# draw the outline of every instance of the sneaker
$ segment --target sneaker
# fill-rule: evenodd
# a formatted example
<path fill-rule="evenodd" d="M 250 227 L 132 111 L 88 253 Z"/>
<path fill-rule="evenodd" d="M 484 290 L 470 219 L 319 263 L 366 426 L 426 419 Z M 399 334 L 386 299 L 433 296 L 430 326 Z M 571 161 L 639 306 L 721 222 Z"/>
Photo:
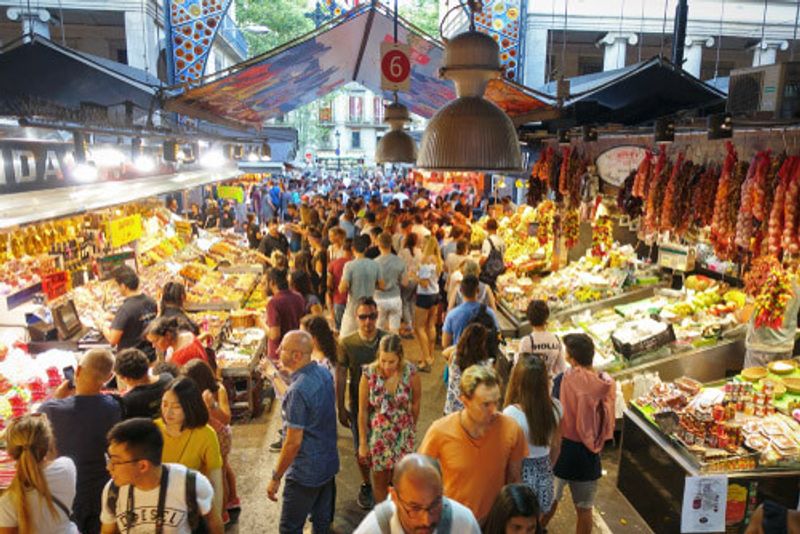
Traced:
<path fill-rule="evenodd" d="M 362 483 L 357 499 L 357 503 L 363 510 L 368 510 L 372 509 L 374 505 L 374 501 L 372 489 L 371 485 L 365 484 Z"/>
<path fill-rule="evenodd" d="M 282 448 L 283 442 L 282 438 L 279 437 L 277 440 L 269 445 L 269 451 L 272 452 L 280 452 Z"/>

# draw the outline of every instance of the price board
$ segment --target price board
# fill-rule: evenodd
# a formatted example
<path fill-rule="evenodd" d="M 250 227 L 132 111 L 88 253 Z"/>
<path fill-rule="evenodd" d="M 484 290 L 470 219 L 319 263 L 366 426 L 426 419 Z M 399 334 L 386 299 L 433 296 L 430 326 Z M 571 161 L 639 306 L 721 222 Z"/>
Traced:
<path fill-rule="evenodd" d="M 218 197 L 221 199 L 230 199 L 235 200 L 239 203 L 244 203 L 244 192 L 242 187 L 234 186 L 218 186 L 217 191 Z"/>
<path fill-rule="evenodd" d="M 136 214 L 129 216 L 123 217 L 111 220 L 107 224 L 107 234 L 112 248 L 118 248 L 138 239 L 143 235 L 143 228 L 142 219 L 140 214 Z"/>
<path fill-rule="evenodd" d="M 665 243 L 659 246 L 658 255 L 658 265 L 662 267 L 672 269 L 672 270 L 685 272 L 694 270 L 696 258 L 696 253 L 695 249 L 669 243 Z"/>
<path fill-rule="evenodd" d="M 410 87 L 411 64 L 409 46 L 397 43 L 381 42 L 381 89 L 391 91 L 408 91 Z"/>
<path fill-rule="evenodd" d="M 646 155 L 647 150 L 645 148 L 636 146 L 618 146 L 605 151 L 596 158 L 596 165 L 599 176 L 605 181 L 615 187 L 621 187 L 628 176 L 631 172 L 637 169 L 642 160 Z"/>

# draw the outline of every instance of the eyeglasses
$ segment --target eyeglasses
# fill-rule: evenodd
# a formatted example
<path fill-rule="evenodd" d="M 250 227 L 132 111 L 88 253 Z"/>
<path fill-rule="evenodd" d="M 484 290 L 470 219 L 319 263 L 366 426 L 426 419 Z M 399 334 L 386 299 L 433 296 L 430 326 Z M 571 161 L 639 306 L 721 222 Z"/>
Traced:
<path fill-rule="evenodd" d="M 369 314 L 361 314 L 357 316 L 359 320 L 376 320 L 379 314 L 375 313 L 371 313 Z"/>
<path fill-rule="evenodd" d="M 122 465 L 135 463 L 142 460 L 141 458 L 138 458 L 127 461 L 120 461 L 112 460 L 108 453 L 104 454 L 106 466 L 117 467 Z"/>
<path fill-rule="evenodd" d="M 406 513 L 411 516 L 417 516 L 423 513 L 433 514 L 439 511 L 443 503 L 443 499 L 441 495 L 433 501 L 430 505 L 426 507 L 416 504 L 408 504 L 401 498 L 399 492 L 395 491 L 395 494 L 399 503 Z"/>

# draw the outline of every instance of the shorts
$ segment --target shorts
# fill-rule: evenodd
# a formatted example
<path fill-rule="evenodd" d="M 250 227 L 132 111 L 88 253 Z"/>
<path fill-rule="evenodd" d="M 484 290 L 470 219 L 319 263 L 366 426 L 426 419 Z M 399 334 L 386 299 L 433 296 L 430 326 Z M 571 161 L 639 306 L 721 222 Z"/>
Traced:
<path fill-rule="evenodd" d="M 375 299 L 379 315 L 377 324 L 378 328 L 395 333 L 399 331 L 402 315 L 402 301 L 399 295 L 395 297 L 390 297 L 385 299 L 376 297 Z"/>
<path fill-rule="evenodd" d="M 554 477 L 549 456 L 523 459 L 522 470 L 522 476 L 523 482 L 531 488 L 537 497 L 541 513 L 546 513 L 550 511 L 553 503 L 554 483 Z"/>
<path fill-rule="evenodd" d="M 598 487 L 598 480 L 586 481 L 570 481 L 555 477 L 555 500 L 559 501 L 562 499 L 565 486 L 569 484 L 573 502 L 576 508 L 585 509 L 592 509 L 593 507 Z"/>
<path fill-rule="evenodd" d="M 437 305 L 439 301 L 439 294 L 417 294 L 416 296 L 415 305 L 420 308 L 425 309 L 430 309 Z"/>

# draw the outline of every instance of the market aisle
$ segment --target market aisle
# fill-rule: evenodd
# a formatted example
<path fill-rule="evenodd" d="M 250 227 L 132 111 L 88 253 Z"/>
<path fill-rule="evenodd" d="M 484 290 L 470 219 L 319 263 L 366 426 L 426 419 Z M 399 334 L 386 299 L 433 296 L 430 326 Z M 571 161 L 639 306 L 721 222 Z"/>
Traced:
<path fill-rule="evenodd" d="M 268 501 L 265 490 L 277 453 L 269 453 L 269 445 L 276 437 L 280 417 L 277 403 L 257 420 L 233 425 L 234 445 L 230 460 L 238 478 L 238 488 L 242 503 L 242 513 L 238 524 L 226 532 L 237 534 L 276 533 L 281 505 Z M 616 449 L 610 448 L 604 455 L 604 466 L 608 472 L 601 482 L 595 514 L 595 533 L 646 534 L 651 532 L 616 488 Z M 338 439 L 342 468 L 337 478 L 337 502 L 335 523 L 336 533 L 343 534 L 352 532 L 366 514 L 356 505 L 355 500 L 361 480 L 356 467 L 351 433 L 339 425 Z M 417 443 L 419 443 L 431 422 L 440 416 L 445 396 L 445 388 L 442 381 L 443 361 L 439 357 L 432 373 L 422 375 L 423 395 Z M 574 512 L 568 497 L 547 530 L 550 534 L 570 533 L 574 531 Z M 417 344 L 412 341 L 405 341 L 404 346 L 412 361 L 416 359 Z"/>

